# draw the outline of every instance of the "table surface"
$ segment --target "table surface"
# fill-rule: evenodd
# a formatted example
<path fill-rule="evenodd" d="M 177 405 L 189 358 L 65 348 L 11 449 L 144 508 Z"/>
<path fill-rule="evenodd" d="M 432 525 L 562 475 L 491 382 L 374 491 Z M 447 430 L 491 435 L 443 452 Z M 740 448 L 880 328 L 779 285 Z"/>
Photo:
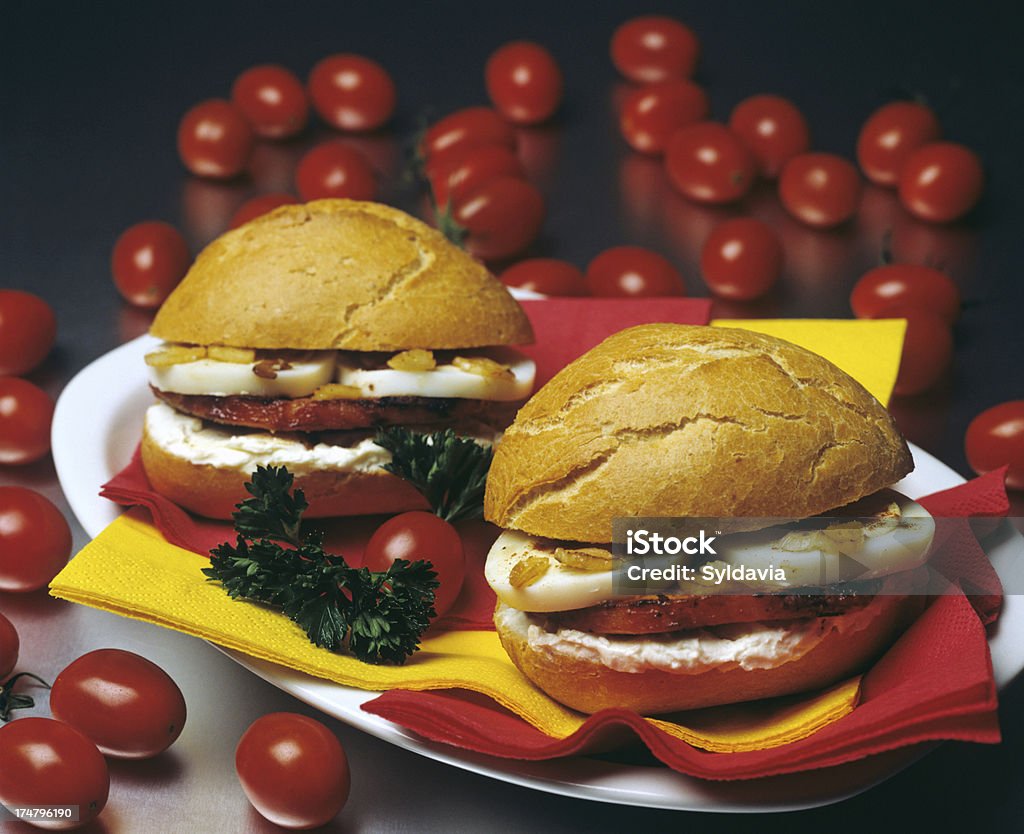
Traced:
<path fill-rule="evenodd" d="M 704 47 L 697 79 L 708 88 L 715 118 L 725 119 L 735 103 L 754 92 L 776 92 L 796 100 L 809 118 L 817 148 L 852 156 L 858 126 L 875 107 L 898 95 L 921 95 L 938 111 L 948 136 L 978 150 L 990 177 L 983 202 L 966 222 L 945 229 L 911 221 L 889 193 L 869 187 L 858 219 L 837 232 L 810 232 L 782 216 L 771 188 L 762 188 L 737 209 L 770 219 L 782 236 L 788 260 L 781 288 L 765 301 L 742 309 L 716 305 L 718 315 L 848 317 L 848 292 L 858 275 L 877 262 L 887 236 L 899 255 L 943 266 L 961 287 L 966 309 L 956 329 L 956 365 L 933 393 L 892 403 L 906 436 L 968 476 L 961 440 L 970 418 L 989 405 L 1023 396 L 1020 363 L 1024 350 L 1021 214 L 1019 17 L 1009 6 L 950 3 L 628 3 L 562 4 L 529 0 L 517 3 L 213 3 L 65 5 L 21 4 L 5 10 L 0 148 L 2 286 L 33 290 L 54 305 L 59 319 L 58 347 L 32 378 L 55 395 L 88 362 L 147 329 L 149 317 L 120 303 L 109 278 L 109 249 L 120 230 L 139 219 L 165 219 L 183 228 L 195 250 L 221 232 L 235 208 L 251 193 L 291 189 L 291 171 L 302 150 L 328 133 L 319 127 L 292 144 L 258 147 L 248 178 L 225 186 L 187 178 L 175 155 L 174 132 L 181 113 L 199 99 L 227 94 L 235 74 L 254 63 L 279 62 L 304 75 L 319 57 L 342 50 L 368 54 L 389 68 L 399 88 L 400 109 L 390 130 L 356 140 L 389 184 L 381 197 L 414 210 L 417 198 L 399 181 L 405 143 L 422 118 L 486 101 L 481 69 L 488 54 L 507 39 L 532 38 L 550 46 L 566 75 L 566 103 L 553 123 L 521 137 L 531 174 L 546 193 L 550 213 L 536 251 L 584 264 L 605 246 L 628 243 L 652 246 L 679 263 L 692 295 L 705 295 L 696 265 L 699 247 L 712 225 L 735 211 L 697 208 L 669 192 L 658 163 L 630 154 L 616 132 L 614 109 L 625 88 L 609 64 L 606 44 L 616 24 L 638 13 L 663 10 L 689 22 Z M 1024 831 L 1024 687 L 1018 679 L 1002 696 L 1003 744 L 989 747 L 949 743 L 879 787 L 835 807 L 763 817 L 681 814 L 599 804 L 534 792 L 463 772 L 395 748 L 329 719 L 353 761 L 353 798 L 329 831 L 479 831 L 667 829 L 754 831 L 851 831 L 911 821 L 923 830 Z M 112 799 L 92 831 L 257 831 L 273 829 L 249 808 L 234 778 L 233 748 L 244 727 L 266 711 L 313 711 L 252 676 L 199 640 L 37 595 L 0 594 L 0 607 L 22 634 L 21 667 L 51 677 L 79 653 L 105 645 L 145 653 L 168 670 L 184 690 L 191 711 L 184 733 L 171 751 L 147 763 L 112 763 Z M 67 510 L 50 459 L 24 467 L 0 468 L 0 481 L 37 488 Z M 76 550 L 87 538 L 72 518 Z"/>

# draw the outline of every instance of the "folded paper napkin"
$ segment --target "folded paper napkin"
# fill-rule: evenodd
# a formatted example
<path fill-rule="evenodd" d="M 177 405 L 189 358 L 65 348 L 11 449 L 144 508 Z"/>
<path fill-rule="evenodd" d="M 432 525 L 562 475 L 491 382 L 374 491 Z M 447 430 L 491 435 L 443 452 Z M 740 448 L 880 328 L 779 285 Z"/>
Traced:
<path fill-rule="evenodd" d="M 740 707 L 724 707 L 663 719 L 643 719 L 622 710 L 609 710 L 588 718 L 560 706 L 531 685 L 512 665 L 493 632 L 484 630 L 494 600 L 482 579 L 482 556 L 495 531 L 481 522 L 470 523 L 462 532 L 469 545 L 468 583 L 453 614 L 427 632 L 420 651 L 403 667 L 375 666 L 313 647 L 295 624 L 265 607 L 233 601 L 200 573 L 208 546 L 233 537 L 227 526 L 197 521 L 183 513 L 168 522 L 136 466 L 135 482 L 123 487 L 121 500 L 144 505 L 115 521 L 75 558 L 50 586 L 53 595 L 180 630 L 256 657 L 358 688 L 389 691 L 363 707 L 435 740 L 499 756 L 540 759 L 597 749 L 632 733 L 669 767 L 708 778 L 747 778 L 835 764 L 895 747 L 941 737 L 996 742 L 995 694 L 983 623 L 995 617 L 1000 599 L 999 583 L 966 525 L 945 541 L 943 560 L 970 580 L 971 600 L 959 593 L 941 596 L 894 648 L 861 680 L 846 681 L 825 692 Z M 931 498 L 929 508 L 938 515 L 999 514 L 1007 509 L 1001 480 L 997 473 Z M 360 546 L 374 526 L 374 520 L 348 520 L 336 532 L 341 552 L 358 564 Z M 197 554 L 167 541 L 202 543 Z M 618 327 L 591 333 L 589 347 Z M 553 316 L 545 326 L 568 321 Z M 637 322 L 616 318 L 619 327 Z M 153 517 L 163 534 L 146 520 Z"/>

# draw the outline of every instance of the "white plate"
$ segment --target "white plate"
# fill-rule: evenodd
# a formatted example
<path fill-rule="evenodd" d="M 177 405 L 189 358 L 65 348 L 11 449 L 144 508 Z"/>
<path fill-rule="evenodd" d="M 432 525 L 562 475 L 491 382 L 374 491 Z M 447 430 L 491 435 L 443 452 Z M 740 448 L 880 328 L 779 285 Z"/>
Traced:
<path fill-rule="evenodd" d="M 624 765 L 582 757 L 530 763 L 488 757 L 433 743 L 359 708 L 377 694 L 345 687 L 232 652 L 226 654 L 262 678 L 324 712 L 388 742 L 464 769 L 527 787 L 587 799 L 658 808 L 728 812 L 788 811 L 828 804 L 856 794 L 889 777 L 924 754 L 920 747 L 877 756 L 847 765 L 795 775 L 740 782 L 710 782 L 689 777 L 662 767 Z M 120 508 L 98 495 L 99 486 L 127 464 L 141 435 L 142 415 L 153 399 L 145 381 L 143 356 L 157 341 L 144 335 L 108 353 L 81 371 L 67 386 L 58 402 L 53 423 L 52 449 L 60 483 L 72 509 L 89 536 L 95 536 L 120 513 Z M 1008 594 L 997 631 L 990 641 L 996 682 L 1002 688 L 1024 668 L 1024 599 Z M 962 483 L 963 478 L 924 451 L 913 448 L 917 468 L 899 487 L 913 498 Z M 1024 540 L 1015 532 L 1009 532 L 989 553 L 1005 585 L 1016 588 L 1024 584 Z"/>

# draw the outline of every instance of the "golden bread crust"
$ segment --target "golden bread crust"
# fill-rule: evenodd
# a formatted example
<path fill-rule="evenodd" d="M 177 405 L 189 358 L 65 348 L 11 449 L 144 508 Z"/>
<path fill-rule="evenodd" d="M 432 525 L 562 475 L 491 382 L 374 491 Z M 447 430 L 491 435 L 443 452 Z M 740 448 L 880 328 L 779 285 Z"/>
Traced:
<path fill-rule="evenodd" d="M 809 517 L 849 503 L 903 478 L 914 467 L 908 448 L 890 415 L 859 383 L 824 358 L 780 339 L 744 330 L 671 324 L 650 324 L 618 332 L 562 370 L 527 402 L 497 447 L 487 484 L 485 518 L 500 526 L 551 538 L 600 543 L 611 542 L 612 517 L 647 516 L 745 517 Z"/>
<path fill-rule="evenodd" d="M 149 332 L 166 341 L 257 348 L 384 350 L 465 348 L 533 342 L 532 329 L 521 307 L 484 266 L 422 222 L 394 208 L 376 203 L 332 199 L 281 207 L 217 238 L 200 253 L 187 275 L 161 307 Z"/>
<path fill-rule="evenodd" d="M 310 506 L 303 517 L 312 518 L 404 512 L 408 510 L 429 510 L 429 505 L 424 496 L 406 481 L 383 470 L 344 473 L 327 470 L 315 471 L 297 476 L 294 485 L 302 489 Z M 243 487 L 249 476 L 237 470 L 194 463 L 163 450 L 144 430 L 141 448 L 141 460 L 152 487 L 158 492 L 189 511 L 208 518 L 230 519 L 237 503 L 250 496 Z"/>
<path fill-rule="evenodd" d="M 725 666 L 678 674 L 655 669 L 638 672 L 618 671 L 593 661 L 533 648 L 523 634 L 505 627 L 500 602 L 495 618 L 498 636 L 513 662 L 531 681 L 557 701 L 587 714 L 614 707 L 632 710 L 647 716 L 768 698 L 823 688 L 864 670 L 918 617 L 926 604 L 924 595 L 877 595 L 867 609 L 872 615 L 865 628 L 853 630 L 834 629 L 803 656 L 772 668 L 747 670 L 737 666 Z M 827 619 L 864 616 L 864 611 Z"/>

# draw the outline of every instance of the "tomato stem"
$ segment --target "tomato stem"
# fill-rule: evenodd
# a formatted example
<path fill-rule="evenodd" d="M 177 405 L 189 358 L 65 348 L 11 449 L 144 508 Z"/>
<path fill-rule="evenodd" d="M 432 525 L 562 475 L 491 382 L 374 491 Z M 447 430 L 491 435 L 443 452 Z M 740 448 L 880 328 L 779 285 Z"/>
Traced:
<path fill-rule="evenodd" d="M 17 709 L 29 709 L 35 706 L 33 698 L 27 695 L 13 693 L 13 689 L 18 680 L 25 677 L 31 678 L 46 688 L 51 688 L 48 683 L 32 673 L 24 672 L 13 676 L 0 687 L 0 721 L 5 722 L 10 721 L 10 713 Z"/>

